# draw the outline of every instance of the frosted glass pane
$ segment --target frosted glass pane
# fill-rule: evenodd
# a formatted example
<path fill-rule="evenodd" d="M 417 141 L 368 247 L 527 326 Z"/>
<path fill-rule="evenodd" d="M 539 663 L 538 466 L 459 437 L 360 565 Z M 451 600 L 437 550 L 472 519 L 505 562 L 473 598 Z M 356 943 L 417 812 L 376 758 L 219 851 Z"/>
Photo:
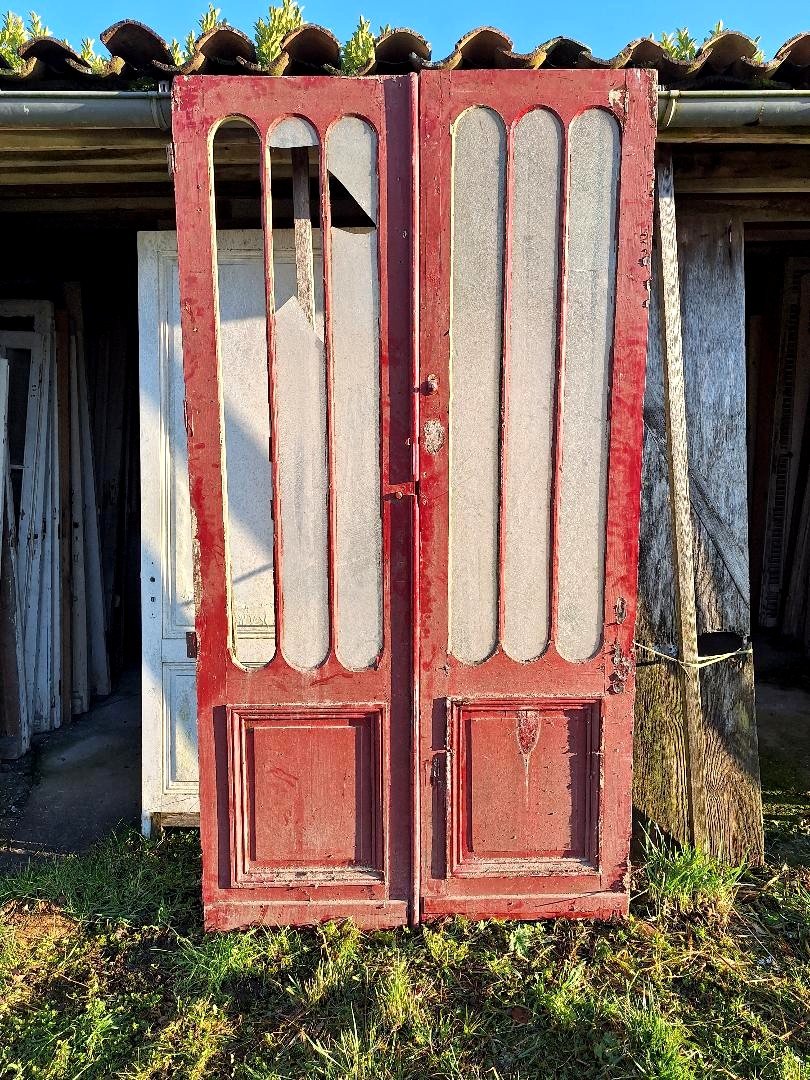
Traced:
<path fill-rule="evenodd" d="M 617 121 L 607 111 L 594 109 L 582 114 L 571 123 L 569 138 L 569 180 L 566 332 L 565 337 L 561 483 L 559 517 L 559 581 L 558 650 L 568 660 L 583 660 L 595 655 L 601 644 L 604 606 L 610 365 L 613 336 L 616 254 L 616 210 L 620 139 Z"/>
<path fill-rule="evenodd" d="M 503 648 L 515 660 L 528 661 L 543 653 L 549 638 L 550 537 L 553 460 L 553 433 L 557 342 L 559 215 L 562 135 L 559 121 L 548 111 L 537 110 L 525 115 L 515 127 L 512 220 L 511 316 L 507 395 L 508 409 L 505 439 L 505 490 L 504 617 Z"/>
<path fill-rule="evenodd" d="M 498 624 L 498 545 L 500 382 L 502 344 L 505 130 L 501 118 L 489 108 L 473 107 L 461 115 L 453 130 L 452 248 L 451 279 L 449 491 L 449 649 L 462 662 L 475 663 L 484 660 L 496 647 Z"/>

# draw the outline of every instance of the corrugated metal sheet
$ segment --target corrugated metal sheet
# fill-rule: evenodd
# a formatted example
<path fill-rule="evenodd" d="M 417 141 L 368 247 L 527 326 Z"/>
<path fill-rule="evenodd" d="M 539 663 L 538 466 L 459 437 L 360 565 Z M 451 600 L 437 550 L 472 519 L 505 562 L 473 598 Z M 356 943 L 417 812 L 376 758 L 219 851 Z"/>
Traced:
<path fill-rule="evenodd" d="M 587 46 L 570 38 L 556 37 L 523 54 L 514 51 L 512 39 L 498 28 L 480 27 L 465 34 L 446 58 L 433 62 L 429 45 L 419 33 L 405 28 L 392 30 L 377 40 L 374 57 L 361 74 L 403 73 L 429 66 L 448 68 L 519 68 L 586 69 L 640 67 L 657 69 L 660 85 L 680 89 L 810 89 L 810 31 L 787 40 L 770 60 L 758 59 L 758 43 L 740 32 L 724 31 L 703 44 L 692 61 L 674 60 L 660 44 L 649 38 L 635 40 L 610 59 L 596 58 Z M 0 88 L 133 89 L 180 73 L 297 75 L 302 74 L 341 74 L 340 43 L 330 31 L 317 25 L 306 25 L 288 35 L 278 57 L 268 66 L 260 65 L 253 41 L 240 30 L 223 25 L 198 37 L 190 60 L 179 66 L 174 63 L 168 43 L 149 27 L 135 20 L 123 20 L 106 29 L 99 37 L 112 55 L 100 72 L 92 69 L 73 49 L 55 38 L 33 37 L 20 48 L 21 69 L 15 70 L 0 57 Z"/>

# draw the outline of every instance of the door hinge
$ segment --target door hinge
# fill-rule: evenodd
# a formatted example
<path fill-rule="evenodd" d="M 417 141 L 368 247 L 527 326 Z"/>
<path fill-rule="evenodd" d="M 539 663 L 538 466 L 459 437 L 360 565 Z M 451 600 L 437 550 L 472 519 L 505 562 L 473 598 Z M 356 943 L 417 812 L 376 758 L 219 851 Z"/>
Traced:
<path fill-rule="evenodd" d="M 198 639 L 196 631 L 186 631 L 186 642 L 187 658 L 192 659 L 196 659 L 198 656 Z"/>

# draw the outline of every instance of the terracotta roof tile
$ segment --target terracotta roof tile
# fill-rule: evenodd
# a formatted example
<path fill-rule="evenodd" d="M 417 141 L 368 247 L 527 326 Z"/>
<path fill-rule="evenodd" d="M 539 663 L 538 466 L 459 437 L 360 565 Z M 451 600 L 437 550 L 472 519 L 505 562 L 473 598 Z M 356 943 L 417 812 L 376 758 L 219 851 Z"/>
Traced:
<path fill-rule="evenodd" d="M 430 46 L 420 34 L 405 27 L 389 31 L 377 41 L 374 55 L 360 74 L 402 73 L 428 66 L 452 69 L 487 68 L 656 68 L 661 85 L 676 88 L 807 88 L 810 84 L 810 32 L 798 34 L 783 44 L 770 61 L 759 60 L 757 43 L 742 33 L 725 30 L 702 45 L 692 61 L 675 60 L 653 39 L 645 38 L 630 42 L 611 59 L 595 57 L 587 45 L 568 38 L 554 38 L 523 54 L 515 51 L 511 37 L 496 27 L 479 27 L 464 35 L 446 58 L 432 62 Z M 123 20 L 103 31 L 99 38 L 112 55 L 101 71 L 95 71 L 62 41 L 39 37 L 26 42 L 20 49 L 21 67 L 14 69 L 0 57 L 0 87 L 118 89 L 169 79 L 178 72 L 212 74 L 261 73 L 271 75 L 340 74 L 341 52 L 339 43 L 330 30 L 310 23 L 287 35 L 279 55 L 270 65 L 260 65 L 253 41 L 238 29 L 222 25 L 196 39 L 192 56 L 177 67 L 167 42 L 149 27 L 135 20 Z"/>

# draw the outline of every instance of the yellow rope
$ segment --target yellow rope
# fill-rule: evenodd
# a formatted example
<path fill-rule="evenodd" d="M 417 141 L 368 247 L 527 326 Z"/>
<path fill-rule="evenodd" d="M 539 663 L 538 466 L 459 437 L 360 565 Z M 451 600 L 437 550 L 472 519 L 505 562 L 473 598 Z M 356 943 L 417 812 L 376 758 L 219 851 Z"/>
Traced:
<path fill-rule="evenodd" d="M 750 645 L 730 652 L 701 657 L 696 661 L 685 662 L 677 657 L 641 643 L 635 640 L 633 643 L 635 647 L 684 668 L 700 669 L 738 657 L 753 655 L 753 650 Z"/>

